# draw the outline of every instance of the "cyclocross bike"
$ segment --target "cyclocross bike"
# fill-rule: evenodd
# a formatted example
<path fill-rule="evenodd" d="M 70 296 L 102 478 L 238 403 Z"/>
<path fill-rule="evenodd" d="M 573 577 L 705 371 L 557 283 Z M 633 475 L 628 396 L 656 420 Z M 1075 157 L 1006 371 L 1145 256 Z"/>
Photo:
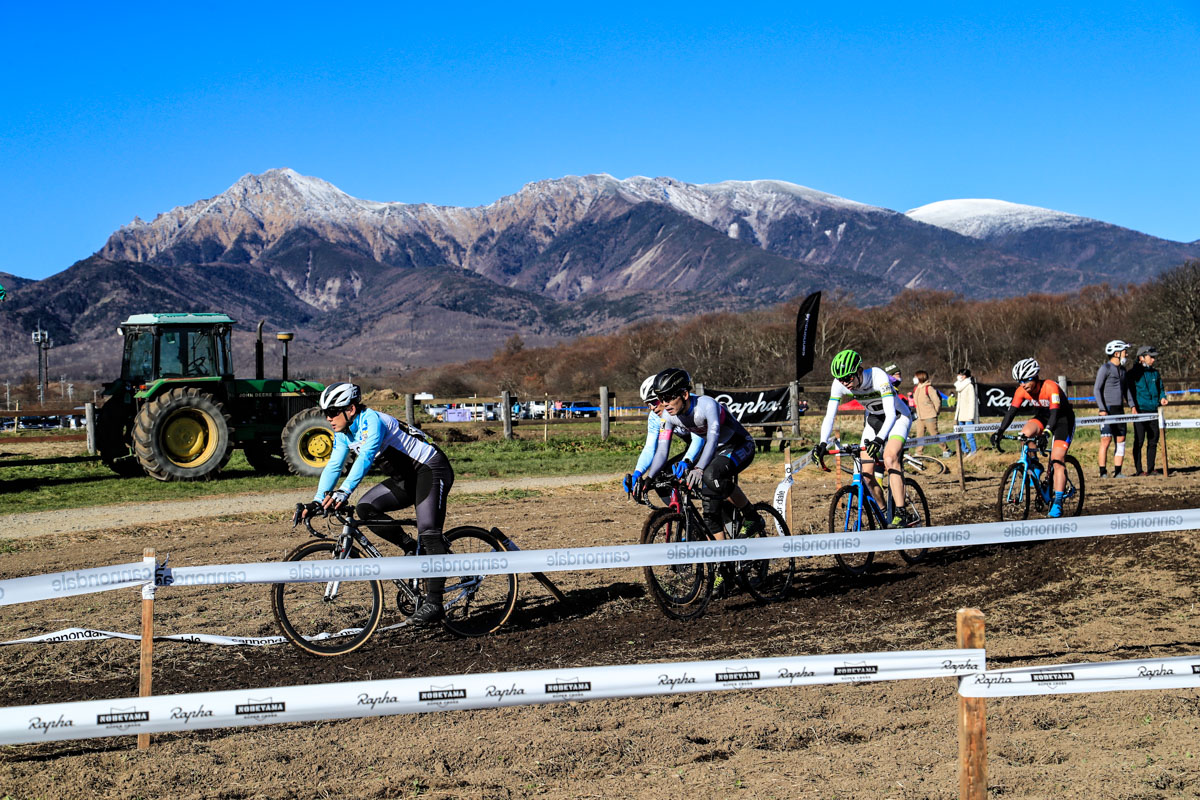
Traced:
<path fill-rule="evenodd" d="M 829 531 L 834 532 L 856 532 L 882 530 L 893 527 L 890 522 L 895 516 L 895 509 L 889 483 L 876 471 L 874 478 L 882 488 L 885 504 L 881 509 L 870 490 L 863 475 L 861 454 L 868 449 L 860 445 L 841 444 L 829 455 L 848 454 L 853 459 L 852 481 L 835 492 L 829 509 Z M 904 477 L 904 486 L 909 509 L 918 511 L 918 519 L 903 527 L 929 527 L 931 520 L 928 503 L 921 487 L 913 478 Z M 875 553 L 870 552 L 861 554 L 834 555 L 836 560 L 845 573 L 856 576 L 863 574 L 873 562 Z M 927 548 L 915 549 L 903 549 L 898 551 L 907 564 L 917 564 L 927 555 Z M 828 471 L 822 455 L 819 459 L 821 469 Z"/>
<path fill-rule="evenodd" d="M 1047 513 L 1052 503 L 1054 492 L 1050 471 L 1045 469 L 1037 455 L 1049 456 L 1049 442 L 1046 433 L 1033 437 L 1021 435 L 1002 437 L 1021 442 L 1018 460 L 1006 468 L 1000 483 L 997 510 L 998 518 L 1001 522 L 1028 519 L 1031 507 L 1039 515 Z M 1082 511 L 1085 493 L 1084 475 L 1080 464 L 1074 456 L 1065 455 L 1066 477 L 1062 509 L 1064 516 L 1078 516 Z"/>
<path fill-rule="evenodd" d="M 378 628 L 383 613 L 385 580 L 336 580 L 340 575 L 352 574 L 353 568 L 336 562 L 383 557 L 379 550 L 368 540 L 352 508 L 327 513 L 341 524 L 341 532 L 334 537 L 313 528 L 313 516 L 301 518 L 302 505 L 298 504 L 293 519 L 293 527 L 301 521 L 314 539 L 297 546 L 283 559 L 287 562 L 303 562 L 302 574 L 332 578 L 324 581 L 276 583 L 271 586 L 272 609 L 284 637 L 296 647 L 312 655 L 332 656 L 350 653 L 364 644 Z M 492 633 L 507 621 L 515 607 L 518 583 L 516 574 L 483 575 L 467 574 L 447 579 L 444 594 L 444 628 L 460 636 L 475 637 Z M 450 560 L 460 560 L 467 566 L 473 558 L 485 562 L 510 549 L 511 541 L 494 529 L 489 531 L 473 526 L 459 526 L 446 532 Z M 398 611 L 407 618 L 421 603 L 419 579 L 394 579 Z M 421 555 L 416 540 L 405 547 L 405 555 Z M 415 520 L 397 520 L 402 525 L 416 526 Z"/>
<path fill-rule="evenodd" d="M 794 575 L 795 561 L 792 557 L 717 563 L 687 563 L 643 568 L 652 599 L 669 618 L 689 621 L 703 614 L 712 598 L 717 575 L 723 578 L 722 584 L 737 583 L 760 603 L 774 602 L 785 597 Z M 641 543 L 708 543 L 715 542 L 695 504 L 693 491 L 682 481 L 670 476 L 663 476 L 651 480 L 643 489 L 670 490 L 667 508 L 654 508 L 643 528 Z M 722 508 L 727 541 L 740 539 L 790 535 L 786 522 L 778 511 L 768 503 L 754 503 L 741 510 L 726 500 Z M 635 493 L 634 500 L 653 508 L 644 493 Z M 752 523 L 756 518 L 764 523 L 757 531 Z"/>

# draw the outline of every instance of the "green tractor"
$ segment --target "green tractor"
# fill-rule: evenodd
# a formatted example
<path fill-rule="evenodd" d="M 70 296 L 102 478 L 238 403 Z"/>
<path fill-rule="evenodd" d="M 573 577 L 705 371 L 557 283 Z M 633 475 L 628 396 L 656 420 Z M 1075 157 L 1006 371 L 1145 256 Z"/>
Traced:
<path fill-rule="evenodd" d="M 287 379 L 287 345 L 293 334 L 276 334 L 284 344 L 282 379 L 263 379 L 262 322 L 258 327 L 255 380 L 234 379 L 230 333 L 236 321 L 221 313 L 158 313 L 131 315 L 117 330 L 125 338 L 120 378 L 103 386 L 107 399 L 100 408 L 97 421 L 97 445 L 104 464 L 125 477 L 145 473 L 161 481 L 213 479 L 227 463 L 234 448 L 242 448 L 250 465 L 261 472 L 290 472 L 311 477 L 319 475 L 333 450 L 332 430 L 316 406 L 323 384 Z"/>

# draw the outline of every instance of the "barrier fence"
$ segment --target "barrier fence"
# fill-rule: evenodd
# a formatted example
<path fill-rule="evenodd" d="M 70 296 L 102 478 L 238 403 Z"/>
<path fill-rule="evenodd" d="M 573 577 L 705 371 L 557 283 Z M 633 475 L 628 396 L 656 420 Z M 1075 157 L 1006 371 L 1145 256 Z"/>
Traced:
<path fill-rule="evenodd" d="M 142 562 L 0 581 L 0 604 L 6 605 L 128 587 L 142 587 L 143 625 L 141 637 L 78 628 L 19 642 L 92 640 L 95 633 L 140 640 L 144 651 L 141 697 L 0 708 L 0 744 L 137 734 L 139 748 L 149 747 L 149 734 L 156 732 L 498 707 L 544 703 L 742 689 L 950 677 L 959 681 L 960 797 L 976 800 L 986 797 L 986 730 L 984 698 L 1078 692 L 1200 688 L 1200 655 L 1095 664 L 1075 664 L 987 670 L 980 612 L 959 611 L 959 649 L 589 667 L 447 676 L 151 696 L 148 665 L 152 627 L 149 612 L 157 586 L 403 578 L 461 574 L 465 569 L 480 574 L 626 567 L 853 553 L 910 548 L 960 546 L 1200 529 L 1200 509 L 1116 514 L 1044 522 L 986 523 L 857 534 L 824 534 L 706 543 L 593 547 L 510 552 L 483 557 L 415 556 L 364 560 L 361 564 L 244 564 L 173 568 L 155 562 L 151 549 Z"/>
<path fill-rule="evenodd" d="M 399 579 L 623 568 L 854 554 L 926 547 L 967 546 L 1200 529 L 1200 508 L 1011 522 L 978 523 L 920 528 L 785 536 L 701 542 L 620 545 L 515 551 L 465 555 L 404 556 L 320 562 L 274 562 L 229 564 L 188 567 L 151 566 L 142 562 L 0 581 L 0 606 L 152 584 L 158 587 Z"/>

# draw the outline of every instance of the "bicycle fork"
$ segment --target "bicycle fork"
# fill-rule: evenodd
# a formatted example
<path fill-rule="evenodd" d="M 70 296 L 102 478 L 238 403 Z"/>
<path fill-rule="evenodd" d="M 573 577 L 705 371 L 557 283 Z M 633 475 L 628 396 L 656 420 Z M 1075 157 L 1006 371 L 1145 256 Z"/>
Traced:
<path fill-rule="evenodd" d="M 334 551 L 334 559 L 339 560 L 349 559 L 353 544 L 353 536 L 347 525 L 343 528 L 343 532 L 339 539 Z M 336 600 L 341 582 L 336 580 L 327 582 L 326 589 L 323 598 L 324 602 L 330 603 Z"/>

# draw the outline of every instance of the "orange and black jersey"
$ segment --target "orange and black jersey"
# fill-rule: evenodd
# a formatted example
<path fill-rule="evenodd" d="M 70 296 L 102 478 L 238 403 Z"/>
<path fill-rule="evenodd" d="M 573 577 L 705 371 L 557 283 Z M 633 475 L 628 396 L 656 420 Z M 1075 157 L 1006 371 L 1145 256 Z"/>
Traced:
<path fill-rule="evenodd" d="M 1058 412 L 1057 416 L 1074 418 L 1074 411 L 1068 399 L 1063 391 L 1054 380 L 1042 380 L 1036 390 L 1036 396 L 1032 395 L 1019 385 L 1012 398 L 1011 406 L 1014 410 L 1021 408 L 1026 402 L 1030 402 L 1035 408 L 1034 417 L 1043 422 L 1047 422 L 1054 411 Z"/>
<path fill-rule="evenodd" d="M 1008 427 L 1019 410 L 1027 401 L 1032 403 L 1034 408 L 1034 418 L 1042 423 L 1043 427 L 1053 432 L 1056 438 L 1069 442 L 1073 434 L 1075 422 L 1075 415 L 1071 404 L 1063 391 L 1056 382 L 1049 380 L 1041 380 L 1032 394 L 1018 386 L 1014 393 L 1010 407 L 1006 411 L 998 432 L 1001 435 Z"/>

